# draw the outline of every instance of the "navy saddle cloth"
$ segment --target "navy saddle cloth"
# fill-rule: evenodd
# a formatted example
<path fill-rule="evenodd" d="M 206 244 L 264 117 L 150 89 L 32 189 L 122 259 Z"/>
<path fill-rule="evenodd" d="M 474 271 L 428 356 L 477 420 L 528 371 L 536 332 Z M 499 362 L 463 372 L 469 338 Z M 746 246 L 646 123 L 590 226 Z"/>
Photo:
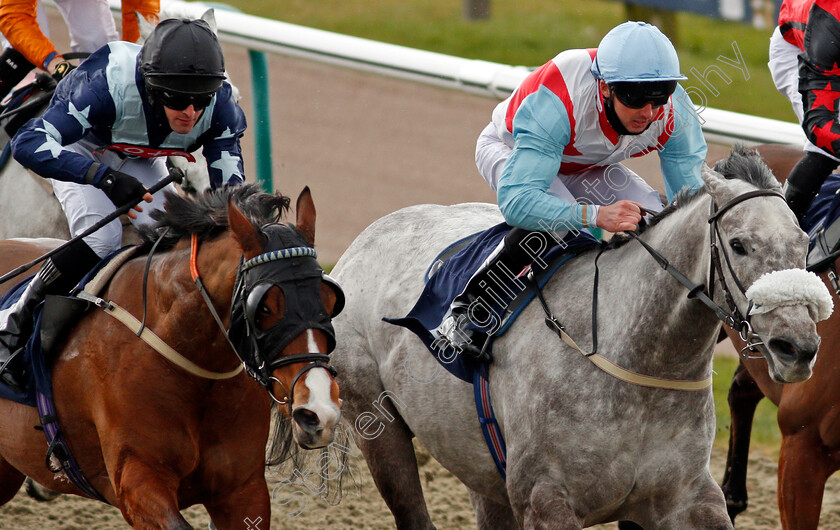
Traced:
<path fill-rule="evenodd" d="M 41 347 L 41 328 L 44 305 L 43 303 L 34 310 L 33 332 L 25 347 L 23 360 L 30 368 L 28 372 L 28 379 L 24 382 L 26 389 L 24 393 L 16 393 L 0 382 L 0 399 L 5 399 L 35 407 L 37 400 L 37 392 L 52 399 L 51 372 L 52 358 Z M 23 293 L 34 275 L 23 280 L 0 298 L 0 310 L 6 309 L 14 305 Z M 79 282 L 78 288 L 83 289 L 110 260 L 121 253 L 123 249 L 120 249 L 104 259 Z"/>
<path fill-rule="evenodd" d="M 26 386 L 26 392 L 22 394 L 14 392 L 2 383 L 0 383 L 0 399 L 5 399 L 33 406 L 36 404 L 34 378 L 35 369 L 30 369 L 28 373 L 29 380 L 25 382 Z M 4 310 L 13 306 L 20 298 L 34 275 L 25 278 L 3 296 L 0 300 L 0 310 Z M 36 330 L 28 342 L 24 354 L 24 360 L 30 367 L 34 368 L 32 349 L 36 346 L 33 343 L 35 338 L 40 336 L 41 305 L 36 309 L 35 316 L 35 322 Z"/>
<path fill-rule="evenodd" d="M 445 340 L 441 340 L 436 330 L 447 315 L 452 300 L 463 291 L 468 281 L 511 229 L 509 225 L 502 223 L 478 234 L 474 234 L 451 245 L 438 256 L 426 272 L 425 287 L 414 307 L 404 318 L 383 318 L 386 322 L 405 327 L 418 335 L 432 354 L 450 373 L 469 383 L 473 383 L 473 373 L 478 367 L 477 363 L 458 354 Z M 510 280 L 508 287 L 498 287 L 500 292 L 508 290 L 519 293 L 512 302 L 506 303 L 505 299 L 495 300 L 492 309 L 493 319 L 483 328 L 470 323 L 470 327 L 491 335 L 491 340 L 503 335 L 518 315 L 535 296 L 536 292 L 520 273 L 518 286 L 514 280 Z M 551 248 L 543 258 L 549 267 L 535 275 L 536 282 L 542 287 L 561 265 L 578 254 L 599 245 L 599 241 L 585 230 L 577 233 L 569 233 L 562 243 Z"/>
<path fill-rule="evenodd" d="M 822 186 L 819 193 L 812 203 L 803 219 L 802 229 L 808 233 L 810 240 L 808 259 L 808 269 L 819 272 L 824 269 L 840 255 L 840 174 L 831 174 Z"/>

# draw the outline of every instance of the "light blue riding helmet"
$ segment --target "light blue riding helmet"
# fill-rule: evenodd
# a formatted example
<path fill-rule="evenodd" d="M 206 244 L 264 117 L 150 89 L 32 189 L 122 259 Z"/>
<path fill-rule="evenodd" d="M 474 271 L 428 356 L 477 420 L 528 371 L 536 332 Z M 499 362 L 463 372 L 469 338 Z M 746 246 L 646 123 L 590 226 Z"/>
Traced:
<path fill-rule="evenodd" d="M 606 34 L 599 44 L 596 55 L 591 67 L 591 74 L 607 83 L 624 82 L 675 81 L 688 79 L 680 71 L 678 56 L 670 40 L 655 26 L 642 22 L 629 21 L 619 25 Z"/>

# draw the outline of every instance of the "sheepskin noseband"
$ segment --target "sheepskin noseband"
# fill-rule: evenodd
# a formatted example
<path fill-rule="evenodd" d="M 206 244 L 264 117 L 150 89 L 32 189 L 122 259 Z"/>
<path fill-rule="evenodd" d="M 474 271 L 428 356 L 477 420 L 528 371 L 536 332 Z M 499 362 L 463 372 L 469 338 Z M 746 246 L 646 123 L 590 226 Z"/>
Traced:
<path fill-rule="evenodd" d="M 767 273 L 758 278 L 746 292 L 746 296 L 753 304 L 750 315 L 766 313 L 778 307 L 798 305 L 807 305 L 811 316 L 816 323 L 829 318 L 833 310 L 833 300 L 826 286 L 816 274 L 802 269 L 786 269 Z"/>

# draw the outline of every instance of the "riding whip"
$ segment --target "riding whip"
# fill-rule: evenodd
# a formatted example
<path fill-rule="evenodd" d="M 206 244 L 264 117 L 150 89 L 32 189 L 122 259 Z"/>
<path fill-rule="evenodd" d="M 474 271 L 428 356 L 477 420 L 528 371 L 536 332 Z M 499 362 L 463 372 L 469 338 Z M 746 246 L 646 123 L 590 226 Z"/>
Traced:
<path fill-rule="evenodd" d="M 66 247 L 87 236 L 95 232 L 127 212 L 142 202 L 142 197 L 134 201 L 124 204 L 81 233 L 54 249 L 46 253 L 34 260 L 22 265 L 0 277 L 0 284 L 4 283 L 10 279 L 28 270 L 39 263 L 47 259 Z M 181 183 L 184 177 L 183 171 L 178 168 L 173 168 L 169 170 L 169 175 L 159 181 L 146 191 L 152 195 L 159 191 L 171 183 Z"/>

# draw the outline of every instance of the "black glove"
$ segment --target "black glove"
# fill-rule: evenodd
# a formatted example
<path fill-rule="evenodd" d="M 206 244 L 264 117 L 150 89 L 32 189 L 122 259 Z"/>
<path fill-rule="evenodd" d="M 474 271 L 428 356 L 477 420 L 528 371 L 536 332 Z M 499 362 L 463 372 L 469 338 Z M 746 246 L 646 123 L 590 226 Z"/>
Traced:
<path fill-rule="evenodd" d="M 137 204 L 148 191 L 137 179 L 125 173 L 108 168 L 104 176 L 97 186 L 101 189 L 116 206 L 120 207 L 126 204 Z"/>

